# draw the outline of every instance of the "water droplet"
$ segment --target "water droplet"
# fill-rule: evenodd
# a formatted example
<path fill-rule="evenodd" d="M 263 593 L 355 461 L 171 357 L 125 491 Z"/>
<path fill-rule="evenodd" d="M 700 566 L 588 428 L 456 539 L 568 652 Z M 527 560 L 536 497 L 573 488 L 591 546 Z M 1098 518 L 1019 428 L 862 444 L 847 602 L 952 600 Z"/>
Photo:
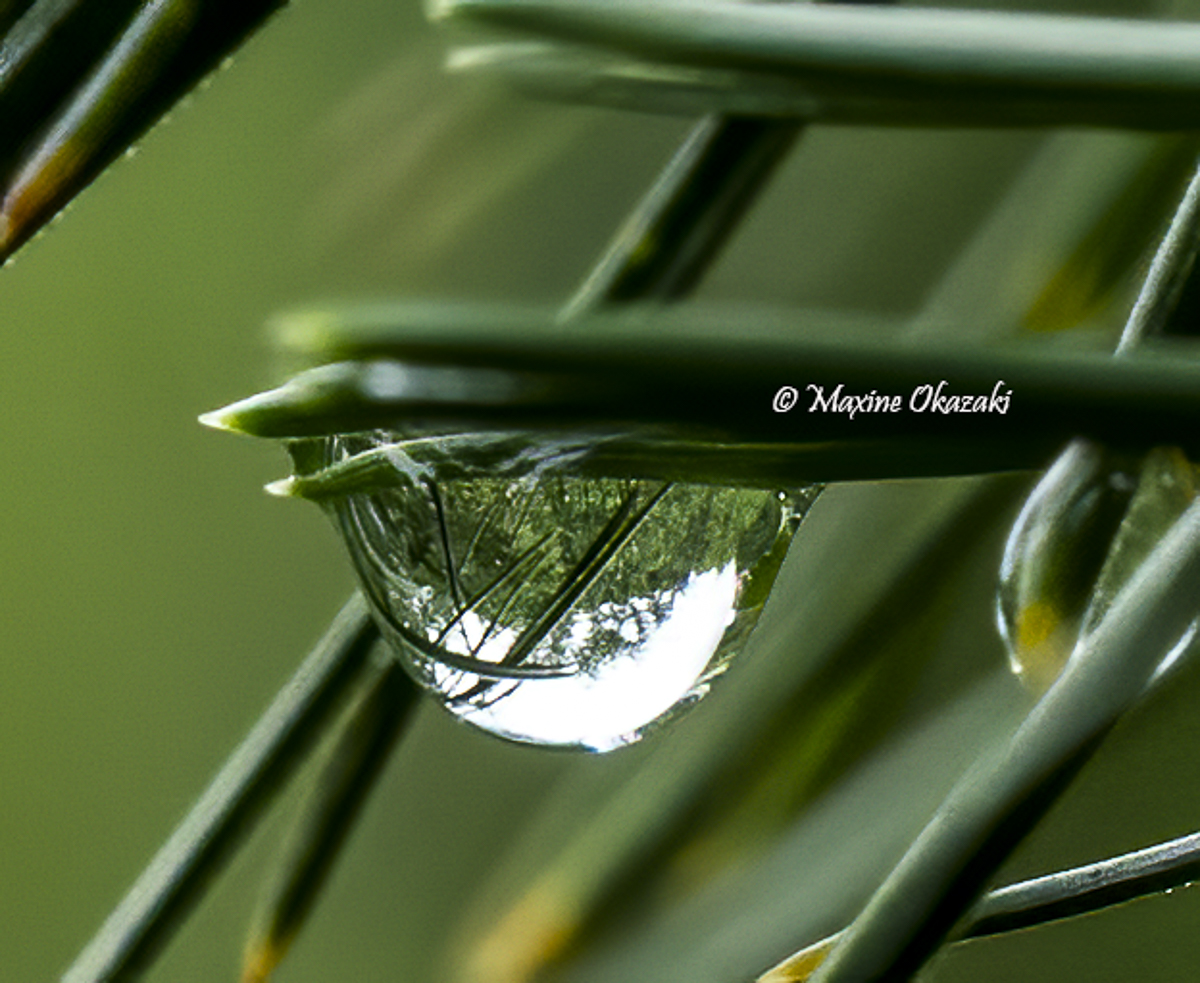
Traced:
<path fill-rule="evenodd" d="M 752 629 L 801 512 L 772 491 L 628 480 L 579 478 L 539 470 L 520 479 L 435 480 L 404 464 L 384 484 L 338 497 L 331 505 L 383 631 L 413 676 L 461 719 L 510 740 L 604 751 L 637 740 L 650 726 L 701 697 Z M 327 461 L 337 462 L 397 439 L 394 434 L 332 438 Z M 809 505 L 816 491 L 797 500 Z"/>
<path fill-rule="evenodd" d="M 1059 676 L 1078 638 L 1084 612 L 1111 540 L 1128 504 L 1134 481 L 1098 444 L 1079 440 L 1069 445 L 1034 489 L 1018 517 L 1009 536 L 1002 561 L 998 597 L 998 622 L 1014 670 L 1034 692 L 1043 692 Z"/>
<path fill-rule="evenodd" d="M 1178 448 L 1154 448 L 1139 462 L 1120 458 L 1087 441 L 1077 440 L 1067 448 L 1028 499 L 1006 543 L 998 599 L 999 624 L 1014 669 L 1034 691 L 1041 693 L 1058 677 L 1080 638 L 1098 627 L 1118 594 L 1165 533 L 1198 494 L 1195 469 Z M 1159 664 L 1158 676 L 1167 671 L 1196 635 L 1200 624 L 1194 622 Z"/>

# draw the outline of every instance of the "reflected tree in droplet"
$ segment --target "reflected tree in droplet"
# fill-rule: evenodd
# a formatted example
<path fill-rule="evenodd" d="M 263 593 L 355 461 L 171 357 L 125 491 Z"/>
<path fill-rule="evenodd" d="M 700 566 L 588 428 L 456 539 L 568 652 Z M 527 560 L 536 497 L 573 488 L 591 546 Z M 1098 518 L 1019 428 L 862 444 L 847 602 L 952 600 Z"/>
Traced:
<path fill-rule="evenodd" d="M 461 719 L 510 740 L 604 751 L 637 740 L 649 727 L 701 697 L 753 628 L 792 534 L 815 491 L 791 498 L 772 491 L 630 479 L 583 478 L 540 462 L 521 477 L 445 477 L 407 457 L 402 437 L 392 432 L 335 437 L 325 443 L 325 462 L 335 466 L 367 455 L 387 461 L 387 478 L 332 499 L 330 505 L 383 631 L 413 676 Z M 518 462 L 498 473 L 523 471 Z"/>

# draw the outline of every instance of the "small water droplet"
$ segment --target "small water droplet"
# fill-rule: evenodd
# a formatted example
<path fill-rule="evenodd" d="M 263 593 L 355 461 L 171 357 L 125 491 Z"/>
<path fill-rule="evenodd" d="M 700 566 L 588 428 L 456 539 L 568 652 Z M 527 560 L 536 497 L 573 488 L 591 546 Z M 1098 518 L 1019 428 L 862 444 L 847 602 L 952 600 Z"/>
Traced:
<path fill-rule="evenodd" d="M 999 624 L 1013 667 L 1034 692 L 1044 692 L 1060 674 L 1079 641 L 1100 624 L 1118 595 L 1161 538 L 1197 495 L 1197 472 L 1179 449 L 1154 448 L 1139 462 L 1127 460 L 1080 439 L 1067 448 L 1028 499 L 1009 536 L 1002 564 L 998 598 Z M 1164 656 L 1156 675 L 1167 672 L 1200 631 L 1198 618 Z"/>
<path fill-rule="evenodd" d="M 697 700 L 747 638 L 799 518 L 799 510 L 772 491 L 631 480 L 579 478 L 541 471 L 521 479 L 435 480 L 409 476 L 337 499 L 332 506 L 382 630 L 414 677 L 462 720 L 512 740 L 602 751 L 633 742 L 655 723 Z M 331 462 L 371 449 L 396 435 L 338 437 L 329 442 Z"/>

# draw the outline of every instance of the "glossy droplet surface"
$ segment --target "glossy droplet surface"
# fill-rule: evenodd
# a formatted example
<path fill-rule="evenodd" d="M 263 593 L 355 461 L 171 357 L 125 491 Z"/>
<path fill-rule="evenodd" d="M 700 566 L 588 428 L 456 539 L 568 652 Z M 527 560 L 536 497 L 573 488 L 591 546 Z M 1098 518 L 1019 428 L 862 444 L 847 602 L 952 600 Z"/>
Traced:
<path fill-rule="evenodd" d="M 385 486 L 342 496 L 332 506 L 383 631 L 413 675 L 461 719 L 510 740 L 604 751 L 634 741 L 654 723 L 698 699 L 752 629 L 798 518 L 795 511 L 775 492 L 635 480 L 578 478 L 544 471 L 519 480 L 480 478 L 436 482 L 416 469 Z M 333 461 L 369 450 L 386 436 L 335 438 L 330 444 Z"/>
<path fill-rule="evenodd" d="M 1010 533 L 1002 565 L 998 600 L 999 624 L 1013 668 L 1032 690 L 1043 693 L 1061 673 L 1080 638 L 1098 627 L 1118 594 L 1170 527 L 1197 495 L 1196 471 L 1181 450 L 1155 447 L 1139 462 L 1121 459 L 1082 439 L 1072 443 L 1034 490 Z M 1181 640 L 1165 655 L 1162 673 L 1197 632 L 1195 622 Z"/>
<path fill-rule="evenodd" d="M 1123 468 L 1099 445 L 1082 440 L 1071 442 L 1034 489 L 1010 532 L 1002 561 L 998 598 L 999 624 L 1012 667 L 1031 691 L 1044 692 L 1060 674 L 1076 643 L 1094 585 L 1136 485 L 1136 476 Z"/>

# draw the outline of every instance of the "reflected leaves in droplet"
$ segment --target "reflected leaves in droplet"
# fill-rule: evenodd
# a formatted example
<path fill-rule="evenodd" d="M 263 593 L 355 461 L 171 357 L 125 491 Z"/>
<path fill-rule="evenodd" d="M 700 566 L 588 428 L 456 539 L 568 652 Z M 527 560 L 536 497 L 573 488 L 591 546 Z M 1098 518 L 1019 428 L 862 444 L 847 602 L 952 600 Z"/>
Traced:
<path fill-rule="evenodd" d="M 619 479 L 580 478 L 549 468 L 533 468 L 523 477 L 436 480 L 427 470 L 403 461 L 396 434 L 338 437 L 328 442 L 327 461 L 336 463 L 386 448 L 391 464 L 390 480 L 334 499 L 331 506 L 384 632 L 414 676 L 460 718 L 495 734 L 518 741 L 605 750 L 635 741 L 654 723 L 698 699 L 749 635 L 800 516 L 792 501 L 772 491 Z"/>

